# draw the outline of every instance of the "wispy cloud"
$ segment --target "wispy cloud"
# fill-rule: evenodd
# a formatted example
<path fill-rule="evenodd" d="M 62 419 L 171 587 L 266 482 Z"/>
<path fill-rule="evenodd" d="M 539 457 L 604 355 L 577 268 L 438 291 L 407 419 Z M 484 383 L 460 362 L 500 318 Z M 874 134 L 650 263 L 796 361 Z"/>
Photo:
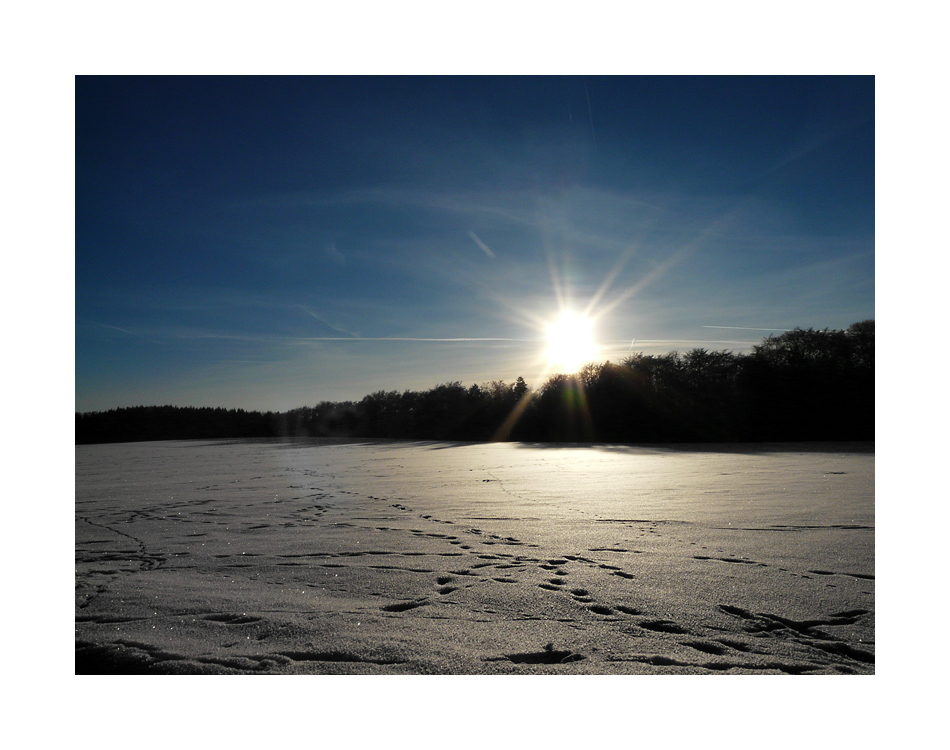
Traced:
<path fill-rule="evenodd" d="M 333 241 L 327 243 L 324 250 L 324 255 L 331 263 L 342 266 L 346 264 L 346 259 L 343 253 L 338 248 L 335 242 Z"/>

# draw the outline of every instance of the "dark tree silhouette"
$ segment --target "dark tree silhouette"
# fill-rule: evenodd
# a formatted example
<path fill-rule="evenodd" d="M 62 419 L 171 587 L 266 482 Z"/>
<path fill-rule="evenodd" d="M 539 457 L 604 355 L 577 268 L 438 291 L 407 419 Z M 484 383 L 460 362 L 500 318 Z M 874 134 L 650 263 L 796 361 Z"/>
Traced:
<path fill-rule="evenodd" d="M 633 354 L 619 363 L 588 364 L 575 375 L 555 375 L 534 392 L 520 376 L 512 385 L 500 380 L 465 387 L 458 381 L 444 383 L 426 391 L 378 391 L 357 402 L 322 402 L 282 413 L 167 406 L 122 408 L 104 412 L 76 414 L 76 443 L 179 439 L 211 439 L 249 437 L 319 437 L 460 440 L 597 441 L 610 442 L 874 440 L 874 320 L 864 320 L 841 330 L 797 329 L 766 338 L 747 355 L 699 349 L 657 355 Z"/>

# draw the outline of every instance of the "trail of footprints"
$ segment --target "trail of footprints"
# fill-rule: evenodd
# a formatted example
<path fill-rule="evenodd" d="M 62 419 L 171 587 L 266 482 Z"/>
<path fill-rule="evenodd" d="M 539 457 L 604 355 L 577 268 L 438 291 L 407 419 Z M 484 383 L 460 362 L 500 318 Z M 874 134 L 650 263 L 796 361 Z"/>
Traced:
<path fill-rule="evenodd" d="M 565 568 L 572 562 L 595 566 L 627 579 L 634 579 L 633 575 L 616 566 L 605 564 L 580 556 L 568 556 L 543 560 L 538 558 L 501 552 L 481 554 L 457 535 L 413 529 L 409 532 L 415 535 L 444 540 L 475 556 L 479 560 L 466 568 L 457 569 L 435 579 L 436 590 L 439 596 L 446 596 L 459 589 L 460 578 L 472 579 L 467 586 L 486 580 L 502 584 L 517 584 L 522 581 L 514 575 L 532 564 L 550 576 L 537 585 L 542 589 L 563 594 L 578 604 L 588 605 L 589 611 L 602 616 L 613 615 L 618 612 L 629 615 L 641 615 L 639 611 L 631 607 L 621 604 L 612 607 L 598 604 L 588 589 L 568 586 L 569 571 Z M 538 545 L 523 542 L 514 537 L 486 533 L 477 527 L 470 527 L 464 532 L 477 538 L 477 543 L 484 546 L 496 545 L 538 547 Z M 381 610 L 388 612 L 404 612 L 428 604 L 427 599 L 384 605 Z M 419 518 L 436 523 L 451 524 L 456 522 L 437 519 L 430 514 L 423 514 Z M 409 514 L 413 510 L 400 503 L 392 503 L 391 507 Z M 482 574 L 488 568 L 492 568 L 494 574 Z M 388 527 L 376 527 L 381 531 L 393 530 Z M 628 551 L 611 548 L 610 551 Z"/>
<path fill-rule="evenodd" d="M 804 578 L 809 579 L 814 575 L 821 576 L 843 576 L 866 580 L 874 580 L 876 576 L 869 574 L 850 572 L 839 572 L 816 569 L 810 570 L 806 573 L 795 573 L 783 568 L 779 568 L 780 571 Z M 743 557 L 725 556 L 693 555 L 693 559 L 704 561 L 710 561 L 734 564 L 749 565 L 757 567 L 770 567 L 766 563 L 754 561 Z M 829 588 L 835 585 L 828 583 Z"/>
<path fill-rule="evenodd" d="M 644 612 L 624 604 L 605 605 L 597 602 L 589 589 L 569 585 L 569 566 L 573 563 L 601 569 L 612 575 L 633 580 L 635 576 L 618 567 L 578 555 L 568 555 L 558 558 L 542 559 L 499 552 L 495 554 L 479 554 L 472 552 L 480 560 L 467 568 L 462 568 L 436 578 L 437 593 L 442 597 L 458 590 L 459 577 L 487 580 L 503 584 L 516 584 L 522 582 L 511 573 L 498 575 L 482 575 L 479 571 L 492 567 L 496 573 L 504 571 L 524 571 L 529 565 L 536 565 L 547 577 L 538 586 L 542 589 L 564 595 L 593 613 L 604 617 L 623 615 L 643 617 Z M 467 532 L 479 537 L 482 545 L 504 544 L 537 547 L 534 543 L 527 545 L 516 538 L 484 533 L 481 529 L 472 526 Z M 688 632 L 671 622 L 648 618 L 638 623 L 640 627 L 658 632 L 683 633 Z M 472 550 L 471 545 L 462 543 L 457 536 L 412 529 L 412 534 L 443 539 L 466 550 Z M 427 600 L 415 600 L 382 606 L 384 612 L 402 612 L 426 605 Z M 590 551 L 631 552 L 639 551 L 614 548 L 594 548 Z M 451 524 L 455 522 L 435 519 L 430 515 L 421 515 L 422 519 Z M 410 508 L 398 503 L 391 506 L 405 512 L 411 512 Z"/>
<path fill-rule="evenodd" d="M 544 559 L 501 552 L 481 553 L 455 535 L 412 529 L 413 534 L 446 540 L 475 556 L 479 562 L 435 577 L 434 586 L 438 598 L 449 596 L 461 587 L 489 581 L 502 584 L 521 583 L 516 574 L 528 572 L 531 565 L 537 566 L 544 578 L 537 587 L 566 597 L 586 610 L 607 620 L 631 623 L 639 629 L 673 636 L 676 642 L 700 654 L 722 657 L 716 661 L 691 662 L 660 655 L 617 658 L 613 660 L 632 660 L 656 666 L 700 667 L 714 671 L 742 668 L 752 670 L 776 670 L 791 674 L 822 670 L 830 666 L 843 673 L 852 673 L 874 663 L 874 653 L 841 641 L 820 627 L 854 624 L 874 613 L 861 608 L 807 621 L 796 621 L 770 613 L 754 613 L 726 604 L 720 605 L 720 611 L 735 618 L 743 635 L 748 638 L 782 638 L 816 651 L 817 660 L 795 663 L 755 660 L 737 661 L 743 654 L 765 656 L 771 654 L 764 641 L 761 648 L 738 638 L 700 634 L 677 622 L 660 618 L 623 603 L 601 604 L 587 588 L 572 585 L 571 567 L 579 565 L 627 580 L 636 579 L 634 575 L 617 566 L 580 555 L 573 555 Z M 557 649 L 550 643 L 539 651 L 492 657 L 489 661 L 507 660 L 514 663 L 559 664 L 583 660 L 585 655 Z M 473 526 L 465 531 L 484 545 L 526 545 L 515 538 L 488 534 Z M 382 606 L 383 611 L 396 613 L 409 611 L 430 603 L 428 598 Z M 762 566 L 765 564 L 739 558 L 696 555 L 695 559 Z M 592 548 L 590 552 L 611 552 L 639 554 L 638 550 L 611 548 Z M 439 523 L 454 524 L 421 514 L 423 519 Z M 413 512 L 403 504 L 392 504 L 402 512 Z M 817 575 L 835 575 L 831 571 L 808 571 Z M 873 579 L 873 575 L 839 574 Z"/>
<path fill-rule="evenodd" d="M 824 669 L 831 665 L 840 672 L 866 671 L 874 662 L 874 653 L 839 640 L 823 628 L 854 623 L 874 614 L 866 610 L 854 610 L 808 621 L 794 621 L 774 614 L 750 612 L 727 604 L 720 605 L 720 612 L 734 619 L 737 627 L 721 635 L 697 633 L 682 624 L 644 612 L 626 603 L 602 603 L 588 588 L 574 583 L 579 577 L 589 581 L 591 571 L 632 581 L 637 576 L 617 566 L 581 555 L 566 555 L 544 559 L 488 547 L 538 548 L 515 538 L 488 533 L 475 526 L 468 527 L 427 514 L 418 514 L 423 521 L 460 528 L 455 534 L 416 528 L 411 529 L 376 526 L 376 531 L 397 531 L 441 541 L 456 547 L 458 551 L 434 553 L 369 550 L 334 554 L 318 553 L 281 556 L 288 558 L 317 558 L 385 555 L 471 558 L 471 563 L 440 572 L 428 568 L 375 564 L 374 568 L 397 568 L 425 574 L 434 574 L 432 595 L 381 605 L 380 611 L 398 616 L 445 599 L 450 602 L 455 591 L 480 585 L 514 585 L 540 577 L 539 589 L 564 598 L 605 622 L 618 622 L 628 632 L 647 631 L 671 636 L 675 645 L 687 647 L 698 655 L 718 657 L 717 661 L 687 661 L 663 655 L 636 655 L 609 659 L 615 661 L 636 661 L 656 666 L 702 667 L 713 671 L 740 668 L 755 670 L 772 669 L 794 674 Z M 818 661 L 797 663 L 752 659 L 752 655 L 767 656 L 771 653 L 765 640 L 759 649 L 755 638 L 782 638 L 815 651 Z M 508 661 L 521 664 L 565 664 L 586 659 L 584 655 L 556 648 L 550 642 L 542 650 L 491 657 L 486 661 Z M 254 618 L 244 615 L 212 614 L 205 618 L 228 626 L 254 623 Z M 299 520 L 313 523 L 327 508 L 312 502 L 322 497 L 320 491 L 306 498 L 311 503 Z M 696 554 L 695 559 L 721 563 L 763 564 L 741 558 Z M 638 550 L 613 547 L 590 549 L 591 553 L 639 554 Z M 401 513 L 414 514 L 414 510 L 399 502 L 388 505 Z M 837 575 L 829 571 L 816 570 L 808 572 L 821 576 Z M 342 567 L 326 559 L 322 564 L 327 567 Z M 369 496 L 372 501 L 388 502 L 385 498 Z M 845 573 L 855 577 L 874 578 L 870 576 Z M 288 561 L 279 565 L 305 564 Z M 302 658 L 299 654 L 283 656 Z"/>
<path fill-rule="evenodd" d="M 433 554 L 456 558 L 471 557 L 471 562 L 440 573 L 423 567 L 373 565 L 372 567 L 400 568 L 424 574 L 437 573 L 432 581 L 433 595 L 381 605 L 380 610 L 397 616 L 430 605 L 462 589 L 480 585 L 513 585 L 540 576 L 539 589 L 567 598 L 581 609 L 606 622 L 616 622 L 633 634 L 640 630 L 669 635 L 674 645 L 695 651 L 700 661 L 682 659 L 683 648 L 672 651 L 679 656 L 638 654 L 608 657 L 608 661 L 632 661 L 660 667 L 703 668 L 714 672 L 737 668 L 752 670 L 775 670 L 795 674 L 832 668 L 844 673 L 863 672 L 874 665 L 874 653 L 838 639 L 826 628 L 857 623 L 874 613 L 859 608 L 811 620 L 797 621 L 768 613 L 756 613 L 726 604 L 719 605 L 720 612 L 735 621 L 736 629 L 719 634 L 698 633 L 679 623 L 660 618 L 623 603 L 601 603 L 589 589 L 573 583 L 578 577 L 588 580 L 592 571 L 631 581 L 636 576 L 617 566 L 581 555 L 541 558 L 485 548 L 495 546 L 536 548 L 517 539 L 488 533 L 471 526 L 453 534 L 417 529 L 396 529 L 377 525 L 379 531 L 407 531 L 413 535 L 440 540 L 457 547 L 459 551 Z M 587 656 L 549 644 L 540 649 L 485 658 L 490 662 L 561 665 L 585 660 Z M 292 661 L 373 661 L 358 654 L 282 652 L 251 668 Z M 815 652 L 815 659 L 799 659 L 793 663 L 770 658 L 768 638 L 780 638 Z M 210 613 L 202 618 L 226 627 L 253 626 L 262 622 L 260 617 L 243 613 Z M 347 557 L 359 555 L 430 555 L 434 553 L 369 550 L 350 553 L 286 555 L 282 558 Z M 696 559 L 732 563 L 757 564 L 743 559 L 695 555 Z M 639 553 L 636 549 L 592 548 L 590 552 Z M 458 525 L 426 515 L 418 516 L 430 523 Z M 406 514 L 414 511 L 399 502 L 390 506 Z M 308 514 L 322 515 L 323 507 L 311 507 Z M 326 559 L 322 564 L 327 567 L 343 567 Z M 829 571 L 813 570 L 814 575 L 835 575 Z M 222 666 L 240 669 L 241 665 L 221 662 Z M 279 565 L 306 564 L 290 560 Z M 149 654 L 151 661 L 161 655 Z M 398 661 L 375 661 L 380 664 Z"/>

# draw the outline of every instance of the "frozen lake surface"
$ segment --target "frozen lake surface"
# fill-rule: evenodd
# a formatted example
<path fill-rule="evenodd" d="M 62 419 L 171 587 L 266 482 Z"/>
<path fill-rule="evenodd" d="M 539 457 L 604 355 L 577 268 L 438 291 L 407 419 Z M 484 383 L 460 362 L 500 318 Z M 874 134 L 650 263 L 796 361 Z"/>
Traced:
<path fill-rule="evenodd" d="M 605 446 L 245 440 L 76 446 L 76 672 L 156 673 L 577 674 L 865 674 L 874 672 L 874 454 L 872 445 Z"/>

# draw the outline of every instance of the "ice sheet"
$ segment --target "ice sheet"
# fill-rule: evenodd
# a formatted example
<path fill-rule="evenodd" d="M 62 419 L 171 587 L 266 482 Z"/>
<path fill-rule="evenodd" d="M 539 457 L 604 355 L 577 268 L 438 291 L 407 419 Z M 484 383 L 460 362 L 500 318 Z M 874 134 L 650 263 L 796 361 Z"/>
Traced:
<path fill-rule="evenodd" d="M 137 444 L 76 446 L 76 672 L 183 673 L 583 674 L 872 673 L 874 669 L 874 453 L 868 445 L 648 446 L 575 446 L 325 441 L 142 442 Z"/>

